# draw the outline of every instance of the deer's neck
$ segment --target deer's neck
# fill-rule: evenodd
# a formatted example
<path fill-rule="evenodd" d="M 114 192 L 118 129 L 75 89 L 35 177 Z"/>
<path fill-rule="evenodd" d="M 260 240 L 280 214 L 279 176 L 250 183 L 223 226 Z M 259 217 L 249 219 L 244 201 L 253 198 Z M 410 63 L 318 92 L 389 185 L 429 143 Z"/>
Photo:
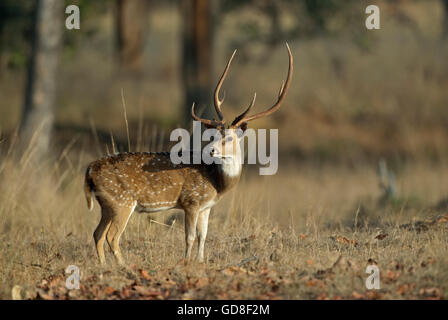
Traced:
<path fill-rule="evenodd" d="M 219 164 L 215 164 L 213 175 L 214 175 L 216 186 L 219 193 L 223 193 L 229 190 L 237 184 L 240 178 L 242 170 L 242 162 L 239 157 L 234 157 L 225 159 Z"/>

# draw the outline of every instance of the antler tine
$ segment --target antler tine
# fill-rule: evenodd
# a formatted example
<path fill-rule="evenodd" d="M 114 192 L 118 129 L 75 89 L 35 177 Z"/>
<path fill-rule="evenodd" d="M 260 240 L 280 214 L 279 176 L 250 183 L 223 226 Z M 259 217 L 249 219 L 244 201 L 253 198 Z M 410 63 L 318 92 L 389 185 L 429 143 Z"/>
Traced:
<path fill-rule="evenodd" d="M 281 86 L 279 90 L 278 97 L 280 97 L 283 92 L 285 83 L 284 82 L 283 80 Z"/>
<path fill-rule="evenodd" d="M 276 111 L 281 105 L 285 98 L 287 92 L 289 88 L 292 76 L 293 70 L 293 58 L 288 42 L 286 45 L 289 57 L 289 65 L 287 77 L 286 81 L 282 84 L 281 89 L 280 87 L 278 98 L 275 104 L 265 111 L 256 114 L 251 116 L 246 117 L 248 110 L 245 111 L 232 122 L 232 127 L 239 127 L 243 122 L 247 122 L 253 120 L 269 115 Z"/>
<path fill-rule="evenodd" d="M 256 96 L 256 92 L 255 92 L 252 100 L 250 104 L 246 110 L 244 112 L 234 119 L 231 126 L 234 127 L 234 124 L 238 123 L 239 121 L 245 117 L 254 105 L 255 104 Z"/>
<path fill-rule="evenodd" d="M 224 91 L 224 96 L 222 100 L 219 99 L 219 95 L 221 87 L 225 79 L 229 69 L 232 61 L 237 51 L 238 50 L 234 50 L 234 51 L 228 62 L 224 71 L 218 83 L 214 92 L 214 102 L 216 111 L 222 123 L 224 119 L 224 118 L 221 107 L 225 97 L 225 93 Z"/>
<path fill-rule="evenodd" d="M 194 120 L 199 121 L 204 124 L 210 126 L 217 127 L 222 126 L 223 123 L 218 121 L 206 119 L 201 118 L 195 114 L 194 110 L 195 106 L 195 104 L 193 101 L 191 112 L 191 114 Z"/>

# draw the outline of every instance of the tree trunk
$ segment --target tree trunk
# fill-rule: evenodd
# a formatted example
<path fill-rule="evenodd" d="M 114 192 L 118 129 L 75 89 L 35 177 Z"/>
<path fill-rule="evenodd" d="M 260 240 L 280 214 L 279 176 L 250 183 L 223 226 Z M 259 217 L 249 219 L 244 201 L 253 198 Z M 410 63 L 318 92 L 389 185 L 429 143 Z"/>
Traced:
<path fill-rule="evenodd" d="M 447 39 L 448 39 L 448 0 L 442 0 L 442 4 L 444 9 L 443 24 L 443 30 L 442 30 L 444 38 Z"/>
<path fill-rule="evenodd" d="M 148 12 L 148 0 L 117 0 L 116 13 L 116 36 L 119 62 L 124 69 L 133 73 L 138 73 L 142 71 L 143 67 L 144 57 L 145 33 L 149 31 L 147 30 Z"/>
<path fill-rule="evenodd" d="M 31 54 L 29 62 L 25 96 L 24 109 L 21 126 L 24 145 L 28 144 L 31 138 L 36 134 L 36 139 L 33 146 L 36 148 L 36 157 L 41 158 L 48 152 L 54 119 L 54 107 L 56 95 L 57 69 L 62 36 L 63 32 L 64 2 L 59 0 L 38 0 L 36 4 L 33 32 L 33 40 Z"/>
<path fill-rule="evenodd" d="M 210 118 L 215 117 L 213 110 L 210 105 L 212 100 L 212 37 L 213 32 L 212 28 L 210 0 L 186 0 L 181 2 L 181 8 L 183 19 L 182 31 L 183 39 L 182 66 L 182 79 L 184 87 L 184 97 L 183 120 L 187 125 L 191 125 L 191 106 L 194 101 L 198 111 L 204 117 Z"/>

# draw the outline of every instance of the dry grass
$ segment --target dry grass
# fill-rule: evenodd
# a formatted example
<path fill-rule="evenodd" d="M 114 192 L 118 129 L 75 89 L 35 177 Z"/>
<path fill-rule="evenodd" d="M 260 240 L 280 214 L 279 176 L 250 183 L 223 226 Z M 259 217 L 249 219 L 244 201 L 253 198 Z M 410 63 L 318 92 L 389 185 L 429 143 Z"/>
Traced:
<path fill-rule="evenodd" d="M 384 205 L 377 204 L 380 194 L 375 168 L 311 167 L 282 167 L 276 176 L 258 176 L 255 170 L 246 170 L 240 185 L 215 208 L 211 216 L 209 234 L 206 244 L 206 264 L 178 264 L 184 253 L 184 237 L 182 215 L 165 213 L 151 218 L 170 225 L 177 219 L 172 227 L 150 222 L 146 214 L 134 214 L 121 240 L 121 248 L 130 267 L 124 269 L 116 265 L 111 254 L 107 255 L 109 266 L 99 267 L 94 249 L 92 234 L 100 216 L 97 202 L 93 213 L 87 210 L 82 189 L 83 172 L 88 158 L 82 151 L 65 150 L 60 158 L 37 165 L 32 163 L 32 146 L 21 156 L 15 155 L 13 146 L 11 154 L 3 149 L 0 159 L 0 253 L 0 298 L 9 300 L 13 286 L 20 285 L 24 297 L 57 298 L 229 298 L 260 299 L 281 298 L 291 299 L 338 298 L 402 298 L 406 299 L 447 297 L 447 222 L 420 224 L 415 222 L 446 213 L 443 207 L 434 210 L 434 205 L 447 194 L 448 168 L 414 164 L 402 167 L 397 178 L 401 199 Z M 370 291 L 365 288 L 365 269 L 369 259 L 375 260 L 381 270 L 381 291 Z M 82 272 L 81 289 L 68 293 L 65 287 L 64 269 L 71 264 L 77 265 Z M 382 241 L 375 238 L 378 234 L 388 234 Z M 399 227 L 409 223 L 408 228 Z"/>

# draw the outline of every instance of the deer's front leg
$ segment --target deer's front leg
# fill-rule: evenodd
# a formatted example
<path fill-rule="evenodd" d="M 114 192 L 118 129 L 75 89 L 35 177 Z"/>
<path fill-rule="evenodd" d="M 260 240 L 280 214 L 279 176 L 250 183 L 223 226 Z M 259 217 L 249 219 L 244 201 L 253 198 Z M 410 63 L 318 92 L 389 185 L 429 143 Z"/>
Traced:
<path fill-rule="evenodd" d="M 185 228 L 186 248 L 185 257 L 188 261 L 191 257 L 191 253 L 192 249 L 196 236 L 196 228 L 198 220 L 199 212 L 200 211 L 196 208 L 192 209 L 186 209 L 185 212 Z"/>
<path fill-rule="evenodd" d="M 197 226 L 198 240 L 198 254 L 197 258 L 199 262 L 203 262 L 204 260 L 204 247 L 207 234 L 208 226 L 208 220 L 210 212 L 210 208 L 204 210 L 199 213 Z"/>

